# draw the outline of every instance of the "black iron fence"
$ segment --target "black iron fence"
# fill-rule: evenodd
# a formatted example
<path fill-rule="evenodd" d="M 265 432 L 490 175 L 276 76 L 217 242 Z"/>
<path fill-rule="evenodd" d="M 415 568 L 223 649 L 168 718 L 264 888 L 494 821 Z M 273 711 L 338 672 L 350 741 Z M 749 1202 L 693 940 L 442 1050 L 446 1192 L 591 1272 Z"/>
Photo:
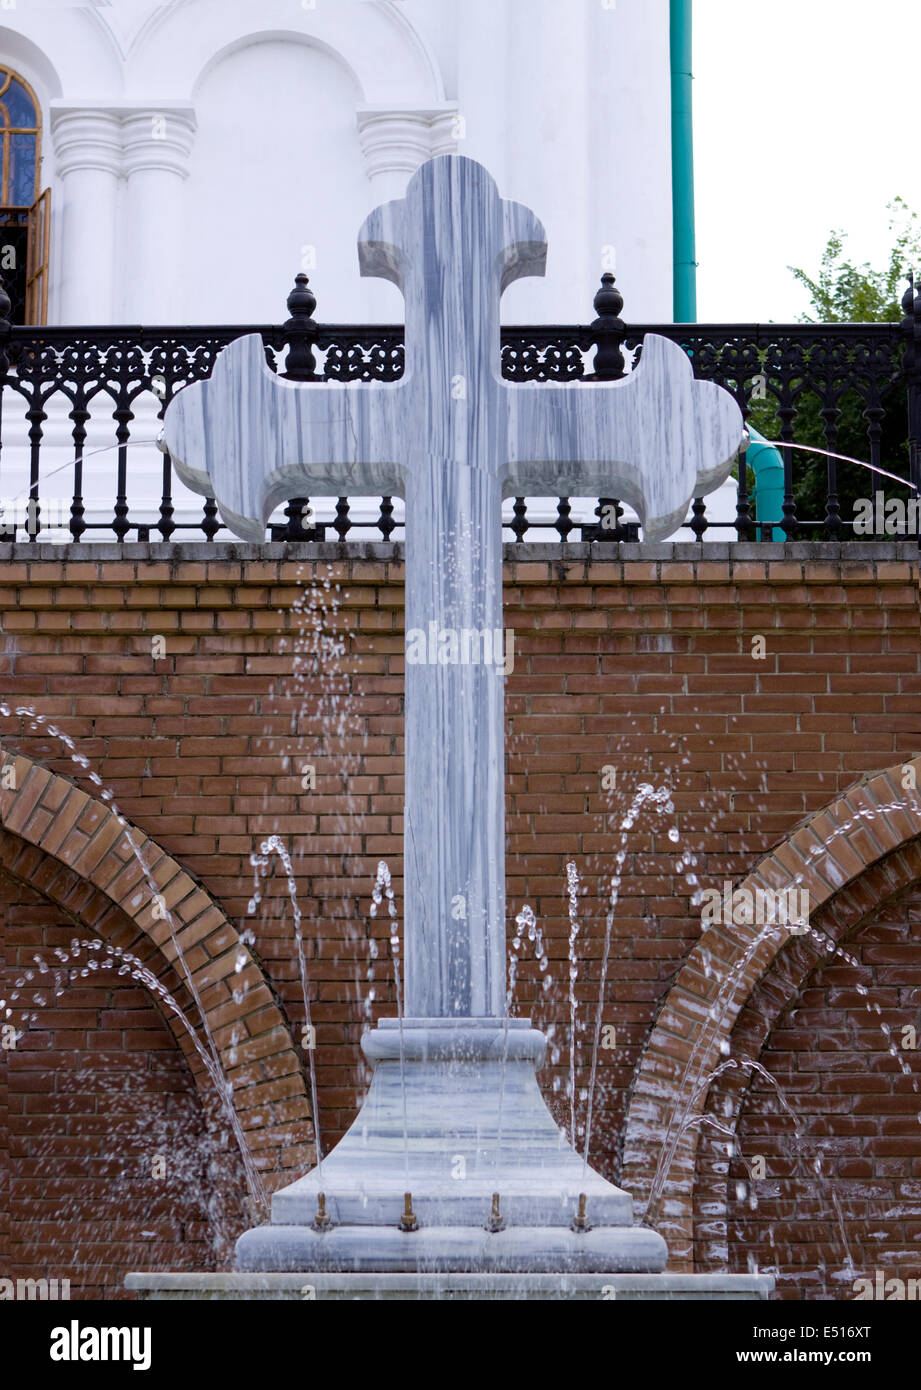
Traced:
<path fill-rule="evenodd" d="M 718 382 L 735 396 L 749 422 L 782 447 L 782 515 L 756 482 L 756 472 L 746 463 L 736 469 L 734 511 L 720 516 L 701 498 L 695 499 L 678 539 L 839 539 L 919 534 L 917 497 L 921 483 L 921 293 L 911 284 L 904 297 L 902 322 L 853 325 L 625 325 L 620 316 L 624 301 L 608 273 L 594 299 L 595 319 L 585 326 L 504 327 L 502 331 L 502 371 L 512 381 L 598 382 L 621 379 L 637 364 L 646 332 L 660 333 L 683 346 L 698 377 Z M 154 451 L 150 431 L 182 386 L 208 377 L 222 348 L 244 332 L 262 334 L 268 367 L 298 381 L 396 381 L 404 371 L 402 326 L 320 324 L 314 318 L 316 303 L 305 276 L 299 275 L 288 299 L 289 318 L 283 324 L 164 328 L 124 327 L 12 327 L 0 295 L 0 539 L 53 540 L 52 529 L 74 541 L 214 539 L 223 531 L 214 501 L 184 503 L 177 519 L 176 484 L 169 457 Z M 518 542 L 540 538 L 605 542 L 638 539 L 637 524 L 615 498 L 598 498 L 573 515 L 573 499 L 560 497 L 553 516 L 517 497 L 506 508 L 504 524 Z M 272 533 L 273 540 L 389 539 L 399 525 L 392 497 L 377 499 L 377 515 L 354 518 L 349 497 L 339 497 L 328 521 L 305 524 L 307 499 L 292 499 Z M 103 495 L 85 496 L 87 459 L 107 454 Z M 103 450 L 86 447 L 97 427 L 110 431 L 111 443 Z M 66 505 L 49 517 L 47 499 L 65 491 Z M 10 471 L 10 449 L 19 468 L 12 491 L 3 480 Z M 48 421 L 56 421 L 57 445 L 50 465 Z M 144 510 L 131 504 L 141 480 L 148 500 Z M 141 479 L 134 445 L 148 445 Z M 150 506 L 152 458 L 158 500 Z M 146 421 L 147 438 L 137 441 L 138 421 Z M 94 491 L 99 494 L 98 465 L 94 465 Z"/>

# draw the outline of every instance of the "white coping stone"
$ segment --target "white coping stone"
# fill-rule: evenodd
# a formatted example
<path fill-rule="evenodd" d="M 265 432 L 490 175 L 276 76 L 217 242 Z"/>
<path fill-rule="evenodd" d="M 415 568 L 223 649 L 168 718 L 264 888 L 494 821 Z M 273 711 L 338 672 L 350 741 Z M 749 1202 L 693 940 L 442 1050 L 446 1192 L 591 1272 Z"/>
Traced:
<path fill-rule="evenodd" d="M 749 1301 L 767 1300 L 774 1288 L 774 1279 L 768 1275 L 718 1274 L 616 1274 L 602 1272 L 593 1274 L 384 1274 L 230 1274 L 212 1273 L 190 1274 L 166 1273 L 127 1275 L 126 1286 L 143 1300 L 418 1300 Z"/>

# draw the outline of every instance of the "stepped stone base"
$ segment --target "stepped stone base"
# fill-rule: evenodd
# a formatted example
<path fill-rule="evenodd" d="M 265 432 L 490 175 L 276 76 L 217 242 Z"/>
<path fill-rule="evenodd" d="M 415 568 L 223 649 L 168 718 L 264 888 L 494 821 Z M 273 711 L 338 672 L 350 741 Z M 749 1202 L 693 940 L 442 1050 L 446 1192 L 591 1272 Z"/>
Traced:
<path fill-rule="evenodd" d="M 770 1276 L 666 1274 L 667 1248 L 658 1232 L 634 1223 L 631 1195 L 594 1173 L 557 1127 L 539 1092 L 535 1069 L 543 1057 L 547 1040 L 524 1020 L 484 1019 L 382 1021 L 361 1043 L 375 1070 L 362 1110 L 344 1138 L 316 1169 L 273 1195 L 270 1221 L 239 1237 L 233 1274 L 131 1274 L 126 1286 L 144 1298 L 217 1299 L 764 1299 L 774 1287 Z M 411 1230 L 400 1228 L 407 1193 L 411 1202 Z"/>
<path fill-rule="evenodd" d="M 535 1068 L 543 1058 L 547 1040 L 524 1020 L 483 1019 L 382 1021 L 361 1043 L 375 1070 L 368 1094 L 350 1131 L 316 1169 L 273 1195 L 270 1222 L 245 1233 L 237 1242 L 235 1265 L 239 1272 L 409 1273 L 526 1273 L 661 1272 L 668 1261 L 665 1241 L 654 1230 L 634 1224 L 632 1197 L 591 1170 L 559 1130 L 540 1095 Z M 416 1230 L 399 1229 L 408 1193 Z M 325 1229 L 315 1229 L 322 1198 Z"/>
<path fill-rule="evenodd" d="M 343 1226 L 321 1234 L 308 1228 L 268 1225 L 248 1231 L 236 1244 L 236 1266 L 239 1271 L 356 1273 L 364 1271 L 377 1273 L 398 1272 L 426 1275 L 442 1272 L 465 1273 L 586 1273 L 610 1271 L 660 1272 L 665 1264 L 665 1243 L 655 1231 L 641 1226 L 603 1227 L 579 1233 L 559 1226 L 514 1227 L 494 1233 L 479 1228 L 434 1226 L 408 1233 L 393 1227 Z"/>
<path fill-rule="evenodd" d="M 775 1286 L 771 1276 L 718 1274 L 508 1274 L 314 1273 L 180 1274 L 129 1274 L 125 1285 L 143 1300 L 550 1300 L 639 1301 L 658 1300 L 755 1301 L 767 1299 Z"/>

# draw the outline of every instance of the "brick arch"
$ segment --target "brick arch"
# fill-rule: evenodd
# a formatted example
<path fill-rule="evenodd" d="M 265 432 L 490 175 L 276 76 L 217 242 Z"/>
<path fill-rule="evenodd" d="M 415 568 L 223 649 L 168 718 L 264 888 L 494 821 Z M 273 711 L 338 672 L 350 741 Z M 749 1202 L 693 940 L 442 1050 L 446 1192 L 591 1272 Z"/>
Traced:
<path fill-rule="evenodd" d="M 172 992 L 176 983 L 187 988 L 177 942 L 194 980 L 226 1077 L 233 1083 L 233 1104 L 268 1192 L 313 1161 L 312 1145 L 299 1144 L 290 1131 L 293 1124 L 310 1128 L 308 1090 L 302 1065 L 285 1018 L 259 964 L 219 906 L 185 869 L 142 831 L 122 820 L 104 803 L 22 755 L 7 753 L 0 767 L 0 861 L 8 872 L 35 888 L 108 943 L 132 951 Z M 186 1058 L 200 1094 L 211 1097 L 213 1086 L 183 1025 L 166 1010 L 165 1019 Z M 152 888 L 126 839 L 128 831 L 174 924 L 163 919 Z M 232 993 L 244 984 L 249 988 L 238 1003 Z M 200 1022 L 189 992 L 192 1022 Z"/>
<path fill-rule="evenodd" d="M 707 1101 L 707 1112 L 721 1121 L 719 1154 L 711 1141 L 716 1135 L 713 1130 L 698 1143 L 696 1179 L 694 1185 L 695 1228 L 694 1268 L 698 1273 L 727 1268 L 729 1262 L 728 1229 L 729 1162 L 723 1144 L 737 1134 L 740 1119 L 748 1101 L 754 1073 L 740 1068 L 725 1073 L 711 1086 Z M 810 916 L 810 924 L 830 946 L 841 946 L 858 938 L 862 928 L 882 915 L 921 882 L 921 836 L 880 860 Z M 821 941 L 809 936 L 791 940 L 756 986 L 739 1013 L 732 1035 L 732 1057 L 739 1061 L 759 1061 L 783 1014 L 818 970 L 835 959 Z"/>
<path fill-rule="evenodd" d="M 638 1215 L 645 1212 L 656 1176 L 667 1165 L 664 1198 L 654 1224 L 669 1243 L 672 1268 L 693 1268 L 694 1191 L 697 1169 L 698 1132 L 696 1126 L 662 1144 L 672 1119 L 683 1112 L 700 1113 L 707 1107 L 708 1077 L 718 1065 L 745 1003 L 782 949 L 793 949 L 792 940 L 776 936 L 759 939 L 758 927 L 713 925 L 704 932 L 677 975 L 647 1041 L 637 1072 L 627 1114 L 621 1180 L 636 1199 Z M 782 890 L 795 884 L 809 893 L 811 918 L 876 863 L 921 836 L 921 791 L 902 788 L 903 763 L 863 779 L 840 798 L 805 819 L 788 838 L 763 859 L 738 888 Z M 912 762 L 916 783 L 921 777 L 921 756 Z"/>

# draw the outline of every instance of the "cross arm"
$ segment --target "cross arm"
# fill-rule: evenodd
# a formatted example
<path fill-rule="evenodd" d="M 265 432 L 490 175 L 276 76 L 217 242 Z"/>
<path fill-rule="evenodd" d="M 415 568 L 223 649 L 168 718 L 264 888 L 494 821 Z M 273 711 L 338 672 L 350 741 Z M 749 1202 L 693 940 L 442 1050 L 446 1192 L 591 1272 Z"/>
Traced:
<path fill-rule="evenodd" d="M 403 385 L 383 386 L 379 383 L 292 383 L 272 373 L 266 365 L 262 337 L 254 333 L 236 340 L 221 353 L 208 380 L 185 387 L 170 404 L 164 418 L 164 442 L 181 479 L 192 491 L 215 498 L 226 524 L 244 540 L 264 541 L 267 518 L 280 501 L 293 496 L 357 494 L 402 495 L 406 485 L 398 414 Z"/>
<path fill-rule="evenodd" d="M 617 496 L 636 508 L 648 540 L 670 535 L 684 520 L 690 499 L 713 491 L 728 477 L 743 436 L 744 422 L 734 397 L 714 383 L 695 380 L 690 362 L 681 347 L 658 335 L 647 335 L 638 367 L 621 383 L 557 385 L 507 385 L 509 432 L 503 495 L 554 494 L 573 496 Z"/>

